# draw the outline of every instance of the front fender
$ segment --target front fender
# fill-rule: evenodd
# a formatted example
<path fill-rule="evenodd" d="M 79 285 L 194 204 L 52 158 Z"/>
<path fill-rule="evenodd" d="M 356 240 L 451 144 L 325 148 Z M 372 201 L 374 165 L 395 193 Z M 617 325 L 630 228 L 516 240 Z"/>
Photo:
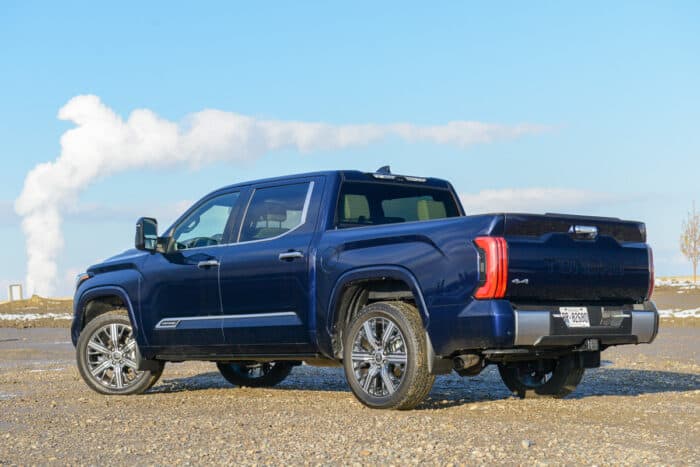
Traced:
<path fill-rule="evenodd" d="M 74 314 L 71 329 L 71 339 L 74 346 L 76 345 L 80 334 L 83 328 L 83 322 L 85 309 L 88 302 L 101 297 L 116 296 L 120 298 L 125 305 L 129 316 L 137 343 L 141 347 L 147 345 L 145 338 L 140 326 L 140 321 L 137 319 L 133 304 L 126 290 L 120 286 L 112 285 L 103 285 L 85 289 L 77 293 L 74 300 L 73 309 Z"/>

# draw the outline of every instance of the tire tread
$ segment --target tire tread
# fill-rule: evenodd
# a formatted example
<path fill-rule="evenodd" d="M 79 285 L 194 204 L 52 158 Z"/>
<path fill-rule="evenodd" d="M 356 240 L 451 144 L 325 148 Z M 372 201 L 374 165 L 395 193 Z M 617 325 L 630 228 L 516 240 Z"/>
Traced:
<path fill-rule="evenodd" d="M 415 363 L 412 374 L 412 380 L 402 382 L 409 385 L 408 390 L 399 398 L 381 405 L 372 404 L 363 399 L 363 394 L 359 394 L 352 386 L 353 392 L 360 402 L 373 408 L 403 410 L 413 409 L 427 397 L 434 384 L 435 375 L 429 374 L 427 360 L 427 343 L 422 319 L 416 307 L 401 301 L 384 301 L 373 303 L 364 307 L 348 325 L 348 330 L 353 327 L 355 323 L 362 320 L 365 315 L 376 312 L 382 312 L 390 316 L 395 320 L 404 320 L 404 334 L 404 339 L 412 339 L 416 353 L 414 357 Z M 345 332 L 346 342 L 344 342 L 344 355 L 353 344 L 350 340 L 350 332 Z M 344 363 L 347 381 L 352 377 L 352 363 Z"/>
<path fill-rule="evenodd" d="M 498 367 L 502 380 L 509 390 L 521 398 L 564 398 L 574 391 L 580 382 L 585 372 L 585 368 L 577 368 L 574 364 L 574 359 L 570 356 L 560 357 L 552 378 L 541 386 L 536 388 L 529 388 L 522 384 L 518 378 L 516 372 L 513 368 L 500 364 Z"/>
<path fill-rule="evenodd" d="M 117 391 L 106 388 L 93 381 L 86 366 L 84 359 L 86 341 L 94 329 L 108 323 L 116 318 L 125 319 L 131 327 L 131 323 L 126 309 L 116 309 L 97 315 L 86 323 L 79 337 L 76 347 L 76 359 L 79 372 L 86 384 L 94 391 L 106 395 L 127 395 L 142 394 L 155 385 L 161 376 L 165 365 L 161 365 L 160 370 L 155 372 L 144 370 L 147 373 L 142 381 L 124 391 Z"/>

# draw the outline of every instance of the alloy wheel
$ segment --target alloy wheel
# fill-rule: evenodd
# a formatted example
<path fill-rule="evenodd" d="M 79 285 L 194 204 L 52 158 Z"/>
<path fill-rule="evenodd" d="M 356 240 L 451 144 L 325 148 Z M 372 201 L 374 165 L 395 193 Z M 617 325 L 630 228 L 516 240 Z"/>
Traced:
<path fill-rule="evenodd" d="M 126 390 L 140 381 L 145 373 L 137 370 L 136 357 L 136 342 L 133 336 L 131 327 L 120 323 L 111 323 L 100 327 L 91 335 L 86 347 L 86 362 L 92 379 L 102 386 L 111 390 Z"/>
<path fill-rule="evenodd" d="M 364 392 L 375 397 L 389 397 L 397 390 L 403 381 L 408 360 L 405 339 L 399 327 L 389 319 L 382 317 L 371 317 L 364 322 L 357 332 L 353 340 L 353 346 L 351 355 L 353 372 L 354 377 Z"/>

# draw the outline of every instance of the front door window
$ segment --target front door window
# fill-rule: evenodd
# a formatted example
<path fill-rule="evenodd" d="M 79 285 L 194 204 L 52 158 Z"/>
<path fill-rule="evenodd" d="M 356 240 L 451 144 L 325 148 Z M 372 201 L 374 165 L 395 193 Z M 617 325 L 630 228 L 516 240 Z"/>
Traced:
<path fill-rule="evenodd" d="M 239 192 L 226 194 L 213 198 L 202 205 L 186 218 L 175 230 L 173 235 L 175 250 L 184 250 L 222 244 L 228 242 L 225 238 L 226 229 L 232 209 L 239 197 Z"/>

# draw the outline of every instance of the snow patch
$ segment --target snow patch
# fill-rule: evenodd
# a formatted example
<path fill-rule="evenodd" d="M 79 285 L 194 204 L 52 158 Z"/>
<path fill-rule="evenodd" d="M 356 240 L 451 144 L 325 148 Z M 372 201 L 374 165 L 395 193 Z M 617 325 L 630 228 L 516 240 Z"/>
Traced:
<path fill-rule="evenodd" d="M 662 318 L 700 318 L 700 308 L 693 309 L 689 309 L 685 310 L 677 309 L 670 309 L 658 310 L 659 316 Z"/>
<path fill-rule="evenodd" d="M 37 369 L 29 370 L 30 373 L 49 372 L 50 371 L 61 371 L 65 369 L 66 368 L 50 368 L 48 369 Z"/>
<path fill-rule="evenodd" d="M 0 321 L 4 320 L 29 321 L 44 319 L 69 320 L 73 318 L 72 314 L 62 313 L 45 313 L 41 314 L 33 313 L 27 313 L 25 314 L 0 314 Z"/>
<path fill-rule="evenodd" d="M 655 287 L 676 287 L 684 290 L 688 290 L 698 288 L 698 286 L 691 281 L 687 280 L 673 279 L 655 279 Z"/>

